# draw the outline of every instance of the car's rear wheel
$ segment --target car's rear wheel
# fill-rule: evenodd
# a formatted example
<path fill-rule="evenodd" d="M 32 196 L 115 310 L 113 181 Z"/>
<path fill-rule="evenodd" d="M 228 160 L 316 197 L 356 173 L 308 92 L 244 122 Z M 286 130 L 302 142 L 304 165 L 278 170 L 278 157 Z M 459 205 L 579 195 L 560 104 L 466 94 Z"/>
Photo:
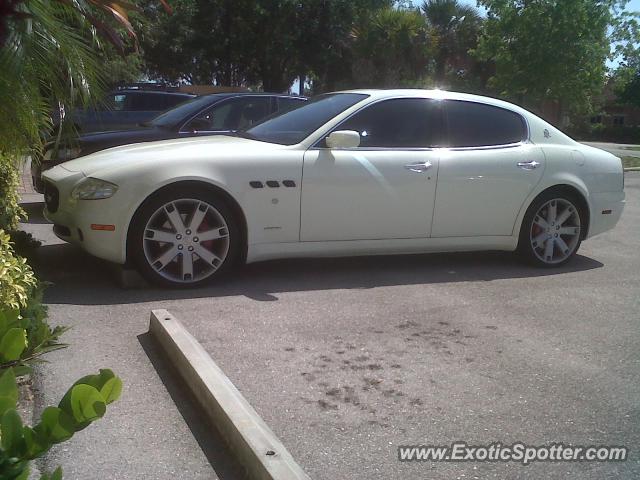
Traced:
<path fill-rule="evenodd" d="M 239 236 L 234 218 L 226 204 L 205 189 L 191 189 L 178 189 L 153 197 L 144 204 L 136 215 L 132 229 L 129 250 L 135 262 L 143 275 L 153 282 L 168 286 L 181 287 L 197 286 L 218 277 L 232 265 L 237 257 Z"/>
<path fill-rule="evenodd" d="M 577 252 L 581 243 L 582 227 L 581 211 L 576 200 L 573 196 L 563 193 L 550 191 L 537 198 L 529 208 L 525 216 L 521 230 L 518 248 L 521 255 L 532 264 L 544 267 L 553 267 L 562 265 L 569 261 Z"/>

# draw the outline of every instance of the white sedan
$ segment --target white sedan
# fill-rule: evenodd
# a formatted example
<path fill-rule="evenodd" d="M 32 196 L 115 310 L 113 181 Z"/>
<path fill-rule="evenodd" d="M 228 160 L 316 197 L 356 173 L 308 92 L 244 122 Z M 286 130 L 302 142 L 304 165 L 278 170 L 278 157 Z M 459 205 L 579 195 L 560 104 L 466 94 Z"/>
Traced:
<path fill-rule="evenodd" d="M 273 258 L 487 250 L 516 251 L 538 266 L 559 266 L 572 259 L 583 240 L 613 228 L 621 216 L 625 199 L 622 161 L 609 153 L 577 143 L 546 122 L 520 107 L 495 99 L 435 90 L 361 90 L 326 94 L 293 111 L 269 119 L 238 135 L 170 140 L 112 148 L 58 166 L 44 173 L 46 213 L 59 237 L 111 262 L 133 264 L 150 280 L 172 286 L 197 285 L 218 276 L 238 262 L 254 262 Z"/>

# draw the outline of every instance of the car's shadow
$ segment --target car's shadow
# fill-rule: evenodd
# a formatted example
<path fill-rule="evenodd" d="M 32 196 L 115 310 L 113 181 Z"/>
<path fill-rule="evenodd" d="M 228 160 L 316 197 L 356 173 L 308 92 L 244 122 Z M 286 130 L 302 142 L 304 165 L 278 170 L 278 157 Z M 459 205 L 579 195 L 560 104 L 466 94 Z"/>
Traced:
<path fill-rule="evenodd" d="M 558 275 L 603 267 L 601 262 L 579 255 L 568 265 L 555 269 L 541 269 L 523 265 L 512 253 L 492 252 L 380 256 L 321 259 L 299 259 L 263 262 L 245 266 L 225 279 L 203 288 L 174 290 L 151 287 L 139 289 L 123 289 L 116 283 L 112 265 L 90 256 L 77 247 L 65 244 L 41 246 L 34 261 L 35 269 L 42 279 L 53 283 L 46 291 L 45 300 L 49 303 L 97 305 L 147 302 L 151 301 L 240 295 L 263 301 L 278 301 L 278 293 L 335 289 L 365 289 L 383 286 L 429 284 L 493 280 Z"/>
<path fill-rule="evenodd" d="M 44 203 L 37 201 L 35 202 L 22 202 L 20 205 L 27 215 L 27 218 L 24 223 L 31 224 L 49 224 L 50 222 L 44 218 Z"/>

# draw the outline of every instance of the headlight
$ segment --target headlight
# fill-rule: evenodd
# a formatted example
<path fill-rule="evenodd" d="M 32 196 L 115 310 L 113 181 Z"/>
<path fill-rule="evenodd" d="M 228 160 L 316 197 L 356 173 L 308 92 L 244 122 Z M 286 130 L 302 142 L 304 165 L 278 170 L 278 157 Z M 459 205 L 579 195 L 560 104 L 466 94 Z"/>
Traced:
<path fill-rule="evenodd" d="M 109 198 L 114 195 L 118 188 L 118 186 L 112 183 L 89 177 L 83 181 L 73 189 L 71 194 L 72 198 L 80 200 L 93 200 Z"/>
<path fill-rule="evenodd" d="M 55 160 L 59 162 L 62 162 L 74 159 L 79 157 L 81 153 L 81 148 L 76 147 L 74 148 L 61 148 L 54 152 Z"/>

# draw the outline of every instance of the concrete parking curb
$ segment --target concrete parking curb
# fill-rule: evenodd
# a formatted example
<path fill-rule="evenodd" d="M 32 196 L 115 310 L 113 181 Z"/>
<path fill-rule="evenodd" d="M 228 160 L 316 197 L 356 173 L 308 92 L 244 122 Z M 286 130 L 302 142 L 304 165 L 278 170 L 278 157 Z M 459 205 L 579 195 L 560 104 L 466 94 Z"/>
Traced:
<path fill-rule="evenodd" d="M 640 167 L 628 167 L 623 169 L 625 172 L 632 171 L 640 171 Z"/>
<path fill-rule="evenodd" d="M 310 478 L 295 461 L 280 441 L 244 397 L 198 342 L 187 330 L 181 322 L 165 310 L 152 310 L 150 318 L 149 332 L 155 337 L 168 360 L 175 368 L 195 397 L 209 421 L 216 427 L 240 463 L 247 471 L 249 478 L 259 480 L 310 480 Z"/>

